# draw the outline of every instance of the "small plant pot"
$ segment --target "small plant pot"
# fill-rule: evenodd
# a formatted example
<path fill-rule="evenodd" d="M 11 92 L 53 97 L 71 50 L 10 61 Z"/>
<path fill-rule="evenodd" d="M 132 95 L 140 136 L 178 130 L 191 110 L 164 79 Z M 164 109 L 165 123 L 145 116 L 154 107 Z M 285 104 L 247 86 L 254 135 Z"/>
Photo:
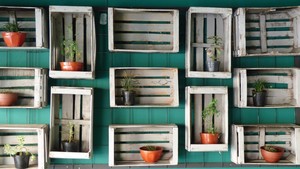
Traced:
<path fill-rule="evenodd" d="M 68 152 L 79 152 L 79 143 L 78 141 L 74 141 L 70 142 L 66 140 L 64 141 L 62 141 L 62 147 L 63 151 Z"/>
<path fill-rule="evenodd" d="M 29 166 L 30 154 L 26 155 L 26 153 L 25 152 L 19 153 L 21 152 L 17 152 L 13 157 L 14 158 L 15 168 L 20 169 L 28 168 Z"/>
<path fill-rule="evenodd" d="M 124 106 L 125 105 L 134 105 L 135 103 L 135 92 L 133 91 L 124 91 L 123 89 L 122 93 Z"/>
<path fill-rule="evenodd" d="M 148 149 L 144 146 L 145 147 L 140 147 L 140 154 L 143 160 L 147 163 L 154 163 L 158 161 L 161 157 L 163 149 L 162 147 L 156 146 L 156 150 L 146 150 Z"/>
<path fill-rule="evenodd" d="M 260 146 L 261 154 L 266 162 L 273 163 L 275 163 L 279 161 L 283 155 L 284 153 L 284 148 L 272 146 L 274 148 L 278 151 L 276 152 L 274 152 L 268 151 L 264 149 L 265 147 L 266 146 L 262 146 L 261 148 Z"/>
<path fill-rule="evenodd" d="M 219 134 L 217 133 L 213 134 L 209 133 L 200 133 L 200 137 L 202 145 L 203 144 L 218 144 L 219 136 Z"/>
<path fill-rule="evenodd" d="M 210 72 L 218 72 L 219 70 L 220 61 L 208 61 L 206 62 L 207 66 L 207 70 Z"/>
<path fill-rule="evenodd" d="M 83 63 L 81 62 L 60 62 L 60 67 L 62 71 L 82 71 L 83 69 Z"/>
<path fill-rule="evenodd" d="M 4 40 L 4 41 L 8 47 L 18 47 L 22 46 L 24 42 L 26 37 L 26 33 L 18 32 L 2 32 L 2 36 Z"/>
<path fill-rule="evenodd" d="M 258 92 L 252 91 L 253 99 L 253 105 L 256 106 L 261 107 L 265 106 L 266 102 L 266 91 L 260 92 Z"/>
<path fill-rule="evenodd" d="M 18 99 L 18 95 L 15 93 L 0 93 L 0 106 L 11 106 L 15 104 Z"/>

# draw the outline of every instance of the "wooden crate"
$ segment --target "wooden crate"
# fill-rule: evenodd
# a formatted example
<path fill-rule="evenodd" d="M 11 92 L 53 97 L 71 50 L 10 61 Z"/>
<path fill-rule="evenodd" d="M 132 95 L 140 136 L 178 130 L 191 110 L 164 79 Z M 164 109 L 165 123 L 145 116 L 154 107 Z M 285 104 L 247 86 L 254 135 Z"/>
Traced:
<path fill-rule="evenodd" d="M 96 49 L 96 45 L 95 24 L 93 11 L 92 7 L 83 7 L 61 6 L 49 6 L 50 16 L 50 77 L 55 78 L 87 79 L 94 79 L 95 75 Z M 61 45 L 63 38 L 70 40 L 75 40 L 78 44 L 78 48 L 81 54 L 81 58 L 76 56 L 76 61 L 83 62 L 84 64 L 84 71 L 61 71 L 60 68 L 59 62 L 70 61 L 69 59 L 62 56 L 61 51 Z"/>
<path fill-rule="evenodd" d="M 168 125 L 109 125 L 109 166 L 153 166 L 174 165 L 178 165 L 178 127 L 173 124 Z M 139 148 L 148 145 L 159 146 L 163 146 L 163 154 L 161 158 L 158 162 L 152 164 L 144 162 L 141 157 L 139 152 Z"/>
<path fill-rule="evenodd" d="M 1 40 L 0 45 L 0 49 L 32 49 L 47 48 L 48 46 L 48 27 L 46 19 L 47 14 L 43 8 L 35 7 L 20 7 L 4 6 L 0 6 L 0 19 L 1 17 L 0 26 L 3 31 L 2 27 L 8 22 L 14 23 L 16 20 L 19 25 L 21 29 L 22 32 L 26 32 L 27 33 L 25 42 L 22 47 L 7 47 L 3 40 L 2 36 L 0 33 L 0 38 Z"/>
<path fill-rule="evenodd" d="M 248 69 L 242 68 L 244 69 L 235 69 L 234 82 L 234 100 L 235 106 L 240 107 L 249 107 L 258 108 L 254 106 L 252 97 L 253 83 L 258 79 L 266 81 L 267 85 L 266 92 L 267 90 L 266 105 L 263 107 L 258 107 L 261 108 L 277 108 L 296 107 L 300 107 L 300 92 L 299 88 L 300 82 L 300 70 L 296 68 L 246 68 Z"/>
<path fill-rule="evenodd" d="M 15 168 L 14 161 L 13 157 L 9 157 L 11 156 L 5 154 L 3 148 L 4 144 L 9 144 L 14 145 L 18 144 L 17 136 L 23 136 L 25 140 L 25 147 L 27 147 L 31 153 L 35 154 L 37 157 L 34 161 L 30 161 L 29 169 L 46 169 L 49 163 L 48 154 L 48 126 L 45 124 L 27 124 L 23 125 L 7 124 L 1 124 L 0 127 L 0 141 L 1 145 L 0 152 L 1 157 L 0 162 L 0 168 L 10 169 L 14 169 Z"/>
<path fill-rule="evenodd" d="M 4 67 L 0 67 L 0 92 L 12 92 L 18 94 L 18 100 L 16 104 L 12 106 L 0 106 L 0 108 L 39 108 L 43 107 L 47 105 L 47 77 L 48 71 L 47 69 L 37 68 Z"/>
<path fill-rule="evenodd" d="M 192 86 L 188 86 L 185 90 L 185 95 L 186 99 L 185 104 L 185 147 L 187 151 L 205 152 L 208 151 L 228 151 L 228 91 L 227 87 L 220 87 L 204 86 L 200 87 Z M 219 144 L 201 144 L 200 134 L 209 127 L 208 123 L 202 119 L 202 112 L 204 108 L 208 105 L 213 98 L 217 99 L 217 109 L 219 110 L 220 114 L 214 118 L 214 123 L 216 128 L 218 132 L 222 134 L 219 140 Z"/>
<path fill-rule="evenodd" d="M 179 52 L 179 11 L 170 9 L 137 9 L 115 8 L 108 8 L 109 51 L 136 52 Z"/>
<path fill-rule="evenodd" d="M 122 104 L 122 93 L 121 80 L 125 77 L 126 73 L 132 75 L 138 82 L 137 86 L 135 86 L 136 98 L 135 100 L 136 104 L 129 107 L 133 107 L 175 107 L 179 105 L 178 82 L 178 72 L 177 68 L 166 68 L 144 67 L 120 67 L 118 68 L 110 68 L 110 106 L 113 107 L 128 107 L 128 106 Z"/>
<path fill-rule="evenodd" d="M 300 130 L 299 126 L 295 125 L 280 125 L 278 124 L 274 125 L 270 125 L 260 124 L 258 125 L 232 125 L 232 131 L 231 154 L 231 159 L 233 163 L 240 164 L 247 164 L 270 165 L 293 165 L 300 164 L 300 147 L 298 146 L 300 137 Z M 285 152 L 281 160 L 277 163 L 266 163 L 260 153 L 260 147 L 266 145 L 270 145 L 279 146 L 285 148 Z"/>
<path fill-rule="evenodd" d="M 234 52 L 236 57 L 253 56 L 277 56 L 281 55 L 285 56 L 292 55 L 300 55 L 300 7 L 285 7 L 283 8 L 239 8 L 235 11 L 234 18 L 234 40 L 235 46 Z"/>
<path fill-rule="evenodd" d="M 228 8 L 218 8 L 196 7 L 191 7 L 187 12 L 186 35 L 186 48 L 185 52 L 186 68 L 186 77 L 201 78 L 231 78 L 231 27 L 232 9 Z M 220 72 L 211 72 L 207 71 L 206 66 L 206 61 L 211 59 L 206 55 L 206 48 L 213 46 L 207 42 L 207 38 L 213 36 L 217 36 L 223 38 L 223 50 L 219 56 L 220 62 Z"/>
<path fill-rule="evenodd" d="M 64 87 L 53 86 L 51 89 L 51 120 L 50 125 L 51 129 L 50 136 L 50 152 L 49 154 L 50 158 L 59 158 L 82 159 L 89 159 L 92 157 L 93 149 L 93 88 L 71 87 Z M 79 140 L 80 148 L 80 152 L 63 152 L 61 149 L 61 142 L 69 137 L 67 133 L 69 122 L 73 123 L 75 126 L 75 139 Z"/>

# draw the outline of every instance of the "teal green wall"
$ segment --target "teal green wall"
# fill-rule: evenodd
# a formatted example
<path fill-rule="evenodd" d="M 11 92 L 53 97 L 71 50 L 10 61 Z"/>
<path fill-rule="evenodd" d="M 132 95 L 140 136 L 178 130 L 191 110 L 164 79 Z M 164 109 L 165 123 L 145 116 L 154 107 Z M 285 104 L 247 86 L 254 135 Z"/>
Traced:
<path fill-rule="evenodd" d="M 95 11 L 97 47 L 96 76 L 96 80 L 65 80 L 49 79 L 50 85 L 94 87 L 95 91 L 94 116 L 94 151 L 93 158 L 89 160 L 52 160 L 52 164 L 108 164 L 108 124 L 163 124 L 174 123 L 179 126 L 179 163 L 206 162 L 230 162 L 230 152 L 213 152 L 205 153 L 187 152 L 184 148 L 184 86 L 195 85 L 200 86 L 204 85 L 221 86 L 225 85 L 229 87 L 229 116 L 230 124 L 234 123 L 238 124 L 261 123 L 295 123 L 295 109 L 241 109 L 233 107 L 233 100 L 232 79 L 186 79 L 184 71 L 185 67 L 184 59 L 185 33 L 185 9 L 180 9 L 180 52 L 171 54 L 147 53 L 112 53 L 108 52 L 108 46 L 107 25 L 104 26 L 99 24 L 100 11 Z M 150 67 L 154 66 L 169 67 L 177 67 L 179 70 L 180 102 L 180 106 L 175 108 L 130 108 L 118 109 L 109 107 L 109 67 L 122 67 L 124 66 Z M 155 7 L 176 8 L 194 6 L 227 7 L 233 8 L 247 6 L 291 6 L 300 5 L 300 0 L 287 0 L 283 1 L 269 0 L 160 0 L 83 0 L 32 0 L 28 1 L 20 0 L 12 0 L 4 2 L 1 0 L 0 5 L 37 6 L 62 5 L 80 5 L 98 7 L 105 10 L 108 6 L 129 7 L 142 7 L 146 8 Z M 49 68 L 49 49 L 41 50 L 0 50 L 0 66 L 17 67 L 38 67 Z M 49 105 L 45 108 L 41 109 L 0 109 L 0 123 L 22 124 L 49 123 L 50 112 Z M 294 67 L 294 57 L 272 57 L 262 58 L 253 57 L 239 59 L 233 58 L 233 67 Z"/>

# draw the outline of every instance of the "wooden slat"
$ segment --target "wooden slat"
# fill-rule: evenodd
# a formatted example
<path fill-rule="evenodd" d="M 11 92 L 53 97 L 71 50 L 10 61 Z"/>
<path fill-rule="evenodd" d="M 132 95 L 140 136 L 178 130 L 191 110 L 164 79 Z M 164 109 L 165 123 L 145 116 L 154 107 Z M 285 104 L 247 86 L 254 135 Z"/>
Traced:
<path fill-rule="evenodd" d="M 171 21 L 173 16 L 171 12 L 161 12 L 153 10 L 152 13 L 150 10 L 149 12 L 145 11 L 119 11 L 115 10 L 114 15 L 114 20 L 117 21 L 149 21 Z"/>
<path fill-rule="evenodd" d="M 211 127 L 213 122 L 212 117 L 213 116 L 207 116 L 206 119 L 203 119 L 204 126 L 204 130 L 201 132 L 207 132 L 209 128 L 210 129 Z M 212 100 L 213 98 L 211 94 L 207 94 L 205 95 L 204 96 L 204 110 Z"/>
<path fill-rule="evenodd" d="M 271 40 L 267 40 L 267 45 L 270 46 L 293 46 L 293 41 L 292 41 L 289 39 L 275 39 Z M 260 46 L 261 44 L 259 40 L 247 40 L 247 47 L 254 46 Z"/>
<path fill-rule="evenodd" d="M 174 101 L 174 98 L 166 97 L 137 97 L 135 102 L 136 102 L 137 105 L 167 105 L 171 106 Z M 116 97 L 116 101 L 117 103 L 121 103 L 122 102 L 122 98 L 120 97 Z"/>
<path fill-rule="evenodd" d="M 134 161 L 138 160 L 141 161 L 142 159 L 141 155 L 139 154 L 141 153 L 118 153 L 120 154 L 115 154 L 116 161 L 122 160 L 123 161 Z M 167 160 L 171 158 L 173 154 L 171 153 L 163 153 L 160 159 L 163 160 Z"/>
<path fill-rule="evenodd" d="M 126 143 L 121 144 L 115 143 L 114 148 L 115 146 L 115 150 L 116 152 L 123 151 L 139 151 L 139 148 L 146 145 L 149 146 L 159 146 L 163 147 L 164 150 L 167 150 L 172 151 L 173 147 L 173 145 L 169 143 L 145 143 L 147 144 L 143 143 L 136 143 L 132 144 Z"/>
<path fill-rule="evenodd" d="M 166 44 L 158 44 L 160 45 L 156 44 L 151 45 L 149 44 L 115 44 L 114 46 L 119 49 L 123 49 L 142 50 L 138 52 L 143 52 L 141 51 L 145 49 L 152 50 L 170 50 L 174 47 L 172 45 Z M 117 52 L 117 49 L 116 50 Z"/>
<path fill-rule="evenodd" d="M 73 106 L 74 102 L 73 97 L 73 95 L 62 95 L 62 118 L 65 119 L 73 119 L 73 112 L 74 114 Z M 61 128 L 62 132 L 61 134 L 61 138 L 62 142 L 64 140 L 68 140 L 69 136 L 69 128 L 68 123 L 67 125 L 63 125 Z M 79 132 L 74 132 L 77 133 Z"/>
<path fill-rule="evenodd" d="M 76 37 L 75 37 L 78 47 L 78 51 L 79 51 L 81 55 L 80 57 L 76 56 L 76 61 L 81 62 L 85 61 L 84 60 L 83 57 L 84 59 L 84 14 L 77 14 L 75 15 L 76 21 L 75 20 L 76 27 L 76 31 L 75 33 Z"/>
<path fill-rule="evenodd" d="M 245 144 L 245 151 L 259 151 L 260 147 L 260 145 L 258 144 Z M 288 144 L 266 144 L 269 145 L 276 146 L 284 148 L 287 150 L 291 150 L 292 149 L 291 144 L 287 143 Z"/>
<path fill-rule="evenodd" d="M 267 31 L 266 34 L 267 37 L 293 37 L 294 35 L 293 31 Z M 256 31 L 257 32 L 252 31 L 250 32 L 246 32 L 246 36 L 249 37 L 258 37 L 260 36 L 260 32 Z"/>
<path fill-rule="evenodd" d="M 165 34 L 154 34 L 146 33 L 148 34 L 128 33 L 115 33 L 114 36 L 114 41 L 133 42 L 131 41 L 140 42 L 170 42 L 171 44 L 172 40 L 173 40 L 171 35 Z"/>
<path fill-rule="evenodd" d="M 115 132 L 134 132 L 132 133 L 139 132 L 146 132 L 144 131 L 151 132 L 167 132 L 172 133 L 173 129 L 171 127 L 165 126 L 150 125 L 148 126 L 142 125 L 139 127 L 136 126 L 138 125 L 134 125 L 131 127 L 129 126 L 125 127 L 121 128 L 123 127 L 115 127 Z M 111 127 L 112 129 L 112 126 Z"/>
<path fill-rule="evenodd" d="M 253 83 L 257 80 L 260 79 L 266 81 L 268 83 L 277 83 L 292 84 L 293 82 L 293 76 L 289 75 L 290 76 L 278 75 L 259 75 L 255 76 L 248 76 L 248 85 L 249 83 Z"/>
<path fill-rule="evenodd" d="M 158 134 L 158 133 L 156 134 L 116 134 L 115 137 L 115 142 L 121 142 L 140 141 L 140 142 L 142 141 L 146 143 L 148 142 L 155 141 L 170 141 L 171 139 L 171 134 L 165 133 Z"/>
<path fill-rule="evenodd" d="M 34 85 L 34 79 L 16 79 L 12 80 L 0 80 L 1 87 L 5 88 L 8 87 L 33 87 Z"/>
<path fill-rule="evenodd" d="M 6 135 L 8 136 L 1 136 L 0 139 L 0 145 L 7 144 L 17 144 L 19 143 L 17 138 L 18 138 L 19 135 L 14 135 L 10 136 Z M 26 135 L 24 136 L 25 142 L 25 144 L 34 144 L 38 143 L 37 136 L 38 135 Z"/>
<path fill-rule="evenodd" d="M 266 13 L 266 18 L 267 20 L 271 20 L 286 19 L 290 19 L 290 16 L 285 12 L 279 12 L 277 13 Z M 251 20 L 259 20 L 259 15 L 261 14 L 247 14 L 246 17 L 247 21 L 248 19 Z"/>
<path fill-rule="evenodd" d="M 160 95 L 171 95 L 172 93 L 172 89 L 168 88 L 143 88 L 143 90 L 139 90 L 139 88 L 133 88 L 137 91 L 139 91 L 135 94 L 140 95 L 153 95 L 151 96 Z M 120 88 L 116 89 L 116 94 L 117 96 L 121 96 L 122 92 L 122 90 L 123 89 Z"/>
<path fill-rule="evenodd" d="M 153 78 L 151 79 L 137 79 L 135 80 L 139 83 L 136 86 L 138 87 L 139 86 L 143 87 L 144 86 L 161 87 L 163 87 L 172 86 L 174 83 L 174 79 L 157 79 Z M 116 87 L 121 87 L 121 83 L 122 79 L 116 79 L 115 83 Z"/>
<path fill-rule="evenodd" d="M 202 103 L 202 99 L 203 95 L 201 94 L 195 94 L 194 97 L 194 131 L 194 138 L 193 143 L 196 144 L 200 144 L 201 142 L 200 137 L 200 133 L 204 132 L 203 131 L 203 124 L 202 115 L 203 105 L 197 103 Z M 191 111 L 190 113 L 190 117 L 192 115 Z M 191 104 L 190 104 L 187 106 L 191 106 Z"/>
<path fill-rule="evenodd" d="M 165 24 L 149 23 L 145 24 L 131 23 L 114 23 L 114 31 L 118 31 L 133 32 L 172 32 L 172 26 L 174 25 L 169 24 Z"/>
<path fill-rule="evenodd" d="M 280 21 L 282 22 L 266 22 L 265 24 L 266 28 L 277 28 L 284 27 L 284 28 L 288 27 L 292 27 L 292 22 L 290 21 L 284 21 L 286 22 Z M 259 22 L 247 22 L 246 24 L 246 28 L 260 28 Z"/>
<path fill-rule="evenodd" d="M 225 33 L 223 32 L 227 30 L 224 30 L 224 22 L 223 18 L 224 19 L 221 15 L 217 15 L 216 18 L 216 36 L 217 36 L 221 38 L 222 38 L 223 42 L 223 46 L 224 45 L 224 43 L 227 39 L 227 36 L 225 39 Z M 219 70 L 221 71 L 228 70 L 227 67 L 225 70 L 225 68 L 228 64 L 228 59 L 229 58 L 225 57 L 224 56 L 226 52 L 226 49 L 223 47 L 224 48 L 223 51 L 222 49 L 220 54 L 217 54 L 218 58 L 219 58 L 220 64 Z M 226 28 L 227 28 L 226 24 L 225 27 Z"/>
<path fill-rule="evenodd" d="M 196 28 L 195 32 L 191 32 L 194 34 L 196 34 L 195 41 L 197 43 L 203 43 L 204 37 L 204 16 L 199 14 L 195 16 L 197 17 L 196 18 L 195 22 Z M 193 53 L 193 57 L 191 57 L 192 61 L 195 57 L 196 58 L 196 62 L 194 64 L 196 65 L 192 65 L 190 66 L 195 67 L 195 70 L 199 71 L 203 71 L 204 69 L 204 60 L 203 53 L 204 49 L 202 48 L 196 48 L 196 52 L 194 54 L 193 50 L 189 52 Z M 191 26 L 194 28 L 194 25 Z M 188 41 L 187 43 L 189 43 Z M 194 20 L 193 21 L 194 23 Z"/>
<path fill-rule="evenodd" d="M 267 33 L 266 28 L 266 16 L 262 14 L 258 17 L 260 17 L 260 42 L 261 50 L 263 53 L 267 52 L 267 40 L 266 31 Z"/>
<path fill-rule="evenodd" d="M 129 74 L 135 77 L 171 77 L 175 77 L 175 69 L 155 69 L 157 68 L 149 69 L 127 69 L 123 68 L 125 69 L 116 69 L 115 72 L 115 76 L 118 77 L 124 77 L 125 75 L 124 71 L 125 73 L 126 71 L 128 75 Z"/>
<path fill-rule="evenodd" d="M 92 147 L 91 142 L 92 144 L 91 130 L 92 126 L 82 126 L 82 137 L 81 135 L 82 141 L 82 151 L 89 151 L 90 147 Z M 91 103 L 93 101 L 90 96 L 82 96 L 82 118 L 85 120 L 91 120 L 91 108 L 92 110 Z"/>
<path fill-rule="evenodd" d="M 289 98 L 289 99 L 293 98 L 293 90 L 289 89 L 266 89 L 267 93 L 266 91 L 266 96 L 269 97 L 276 97 Z M 248 88 L 247 90 L 247 94 L 248 96 L 252 96 L 252 90 L 255 88 Z"/>

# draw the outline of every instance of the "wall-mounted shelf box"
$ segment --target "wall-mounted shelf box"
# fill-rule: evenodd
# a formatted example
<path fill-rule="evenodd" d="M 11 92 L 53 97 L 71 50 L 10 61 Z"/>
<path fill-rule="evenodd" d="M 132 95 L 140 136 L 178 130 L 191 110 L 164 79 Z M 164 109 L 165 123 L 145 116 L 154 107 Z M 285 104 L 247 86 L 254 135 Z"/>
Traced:
<path fill-rule="evenodd" d="M 0 85 L 0 92 L 10 92 L 18 94 L 18 99 L 15 105 L 9 106 L 0 106 L 0 108 L 39 108 L 43 107 L 47 105 L 47 80 L 48 70 L 40 68 L 32 68 L 10 67 L 0 67 L 0 78 L 1 76 Z"/>
<path fill-rule="evenodd" d="M 296 107 L 300 107 L 300 92 L 299 88 L 300 84 L 300 69 L 294 68 L 246 68 L 248 69 L 242 68 L 244 69 L 234 69 L 234 102 L 236 107 L 247 108 L 279 108 Z M 257 79 L 263 80 L 267 83 L 266 94 L 266 105 L 263 107 L 256 107 L 253 105 L 252 92 L 253 88 L 253 84 Z"/>
<path fill-rule="evenodd" d="M 185 147 L 187 151 L 203 152 L 210 151 L 228 151 L 228 91 L 227 87 L 220 87 L 206 86 L 200 87 L 192 86 L 188 86 L 185 90 L 185 95 L 186 99 L 185 104 Z M 210 123 L 202 119 L 202 112 L 205 107 L 210 103 L 213 98 L 217 100 L 217 108 L 219 112 L 219 115 L 214 117 L 214 124 L 218 132 L 222 134 L 219 140 L 219 144 L 201 144 L 200 135 L 203 131 L 205 131 L 210 127 Z"/>
<path fill-rule="evenodd" d="M 110 106 L 113 107 L 175 107 L 179 105 L 178 78 L 178 68 L 142 67 L 119 67 L 117 68 L 110 68 Z M 135 87 L 136 96 L 135 101 L 135 105 L 126 106 L 122 102 L 122 90 L 121 81 L 126 75 L 126 74 L 134 77 L 134 79 L 138 82 Z"/>
<path fill-rule="evenodd" d="M 40 49 L 47 48 L 48 46 L 48 25 L 46 21 L 47 14 L 43 8 L 33 7 L 22 7 L 4 6 L 0 6 L 0 15 L 1 19 L 0 24 L 1 29 L 5 24 L 9 22 L 12 23 L 16 21 L 19 25 L 20 29 L 20 31 L 25 32 L 27 33 L 25 42 L 22 47 L 7 47 L 3 40 L 2 36 L 0 33 L 0 38 L 1 40 L 0 45 L 0 49 Z"/>
<path fill-rule="evenodd" d="M 92 7 L 61 6 L 50 6 L 49 9 L 50 14 L 49 18 L 50 22 L 50 71 L 49 76 L 53 78 L 81 79 L 94 79 L 95 75 L 96 49 L 96 45 L 95 24 L 93 11 Z M 84 62 L 84 67 L 82 71 L 61 71 L 59 63 L 66 61 L 73 61 L 69 58 L 61 55 L 61 51 L 63 38 L 67 40 L 73 40 L 77 42 L 78 48 L 81 56 L 76 56 L 76 62 Z"/>
<path fill-rule="evenodd" d="M 112 8 L 108 8 L 108 16 L 109 50 L 119 52 L 179 52 L 179 11 L 170 9 L 140 9 Z"/>
<path fill-rule="evenodd" d="M 234 54 L 236 57 L 255 56 L 281 56 L 300 55 L 300 7 L 285 7 L 283 8 L 239 8 L 235 11 L 234 18 L 234 24 L 233 28 L 235 45 Z"/>
<path fill-rule="evenodd" d="M 171 125 L 109 125 L 109 166 L 115 167 L 128 166 L 153 166 L 178 165 L 178 126 L 169 124 Z M 164 149 L 161 159 L 157 162 L 152 164 L 144 162 L 139 153 L 139 148 L 146 145 L 160 146 Z"/>
<path fill-rule="evenodd" d="M 199 78 L 231 78 L 231 31 L 232 9 L 228 8 L 218 8 L 196 7 L 191 7 L 187 12 L 186 39 L 185 59 L 186 61 L 186 77 Z M 223 39 L 223 49 L 220 55 L 218 55 L 220 62 L 220 72 L 209 72 L 206 68 L 206 61 L 212 58 L 207 57 L 206 50 L 207 48 L 213 46 L 208 42 L 208 38 L 213 36 L 217 36 Z"/>
<path fill-rule="evenodd" d="M 50 128 L 50 147 L 49 158 L 59 158 L 82 159 L 89 159 L 92 157 L 93 149 L 93 88 L 71 87 L 66 87 L 52 86 L 51 89 L 51 104 L 50 111 L 51 115 Z M 68 128 L 70 123 L 75 125 L 75 139 L 79 141 L 80 148 L 79 152 L 63 152 L 61 149 L 61 141 L 68 139 Z"/>
<path fill-rule="evenodd" d="M 19 125 L 11 124 L 1 124 L 0 127 L 1 153 L 0 168 L 10 169 L 14 169 L 15 168 L 14 161 L 13 157 L 7 156 L 2 149 L 4 144 L 7 144 L 14 145 L 18 144 L 18 139 L 17 139 L 19 136 L 23 136 L 25 140 L 25 145 L 29 150 L 29 151 L 37 156 L 35 160 L 29 162 L 29 168 L 32 169 L 46 169 L 49 163 L 48 154 L 48 126 L 45 124 L 23 124 L 25 125 L 17 124 Z"/>
<path fill-rule="evenodd" d="M 278 124 L 274 125 L 262 124 L 257 125 L 232 125 L 232 131 L 231 154 L 231 161 L 237 164 L 268 165 L 300 165 L 300 149 L 299 145 L 300 133 L 300 126 L 294 125 L 280 125 Z M 281 160 L 277 163 L 269 163 L 265 162 L 260 152 L 260 147 L 265 145 L 269 145 L 278 146 L 284 148 L 285 152 Z"/>

